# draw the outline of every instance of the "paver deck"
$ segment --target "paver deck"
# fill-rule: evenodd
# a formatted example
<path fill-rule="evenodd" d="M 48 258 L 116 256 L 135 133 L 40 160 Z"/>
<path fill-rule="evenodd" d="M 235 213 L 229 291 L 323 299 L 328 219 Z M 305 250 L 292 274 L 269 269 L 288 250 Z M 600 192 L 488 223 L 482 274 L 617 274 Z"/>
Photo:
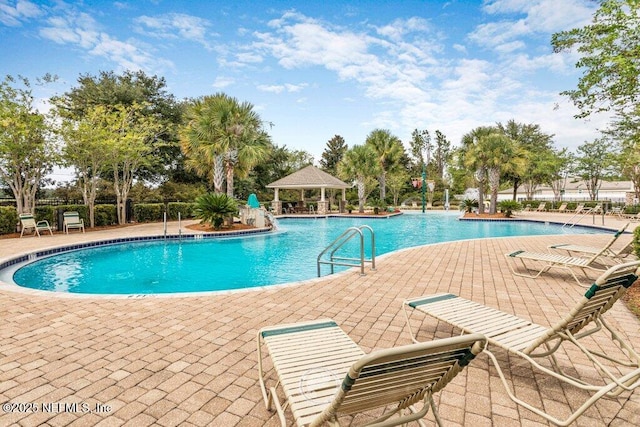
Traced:
<path fill-rule="evenodd" d="M 264 408 L 257 380 L 256 332 L 261 326 L 327 317 L 333 318 L 366 351 L 411 343 L 400 308 L 403 298 L 447 291 L 546 325 L 557 321 L 583 292 L 569 275 L 559 271 L 534 280 L 513 276 L 505 265 L 504 253 L 519 249 L 544 250 L 548 244 L 566 242 L 594 245 L 604 244 L 609 235 L 579 236 L 575 235 L 505 238 L 455 242 L 414 248 L 378 258 L 377 271 L 368 271 L 364 277 L 353 271 L 291 286 L 200 296 L 125 298 L 65 297 L 44 293 L 17 291 L 12 287 L 0 286 L 0 403 L 38 404 L 34 407 L 21 406 L 18 412 L 0 412 L 0 425 L 142 426 L 147 425 L 278 426 L 278 418 Z M 545 420 L 511 403 L 486 355 L 481 355 L 437 397 L 445 426 L 529 426 L 548 425 Z M 544 405 L 560 418 L 584 399 L 585 394 L 534 373 L 524 362 L 496 351 L 517 394 Z M 114 230 L 48 237 L 0 240 L 0 259 L 41 247 L 134 234 L 162 234 L 161 225 L 146 225 Z M 581 417 L 575 425 L 592 426 L 640 425 L 640 393 L 636 392 L 627 398 L 599 401 Z M 607 315 L 608 321 L 640 351 L 640 321 L 622 304 L 617 304 Z M 455 334 L 448 326 L 428 319 L 421 326 L 419 336 L 425 340 Z M 589 368 L 581 357 L 570 351 L 560 362 L 588 376 Z M 41 404 L 61 403 L 45 412 Z M 608 226 L 617 228 L 616 219 L 608 219 Z M 79 406 L 65 407 L 62 403 L 78 402 Z M 175 222 L 168 232 L 175 232 Z"/>

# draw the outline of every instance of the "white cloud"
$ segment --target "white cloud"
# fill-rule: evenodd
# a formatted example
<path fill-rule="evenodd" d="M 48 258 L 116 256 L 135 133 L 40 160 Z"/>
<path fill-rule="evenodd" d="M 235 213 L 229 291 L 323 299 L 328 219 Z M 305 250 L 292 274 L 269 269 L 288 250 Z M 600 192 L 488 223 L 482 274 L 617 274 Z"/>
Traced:
<path fill-rule="evenodd" d="M 200 43 L 207 49 L 211 49 L 210 45 L 207 39 L 208 33 L 208 29 L 211 25 L 210 22 L 199 17 L 178 13 L 171 13 L 154 17 L 146 16 L 141 16 L 134 21 L 138 25 L 135 29 L 138 33 L 157 38 L 168 39 L 181 39 L 193 41 Z"/>
<path fill-rule="evenodd" d="M 269 92 L 279 94 L 283 92 L 293 93 L 301 91 L 303 88 L 308 87 L 306 83 L 296 85 L 292 84 L 274 85 L 258 85 L 257 88 L 264 92 Z"/>
<path fill-rule="evenodd" d="M 218 76 L 212 85 L 212 87 L 219 89 L 222 89 L 227 87 L 230 86 L 235 83 L 235 79 L 230 77 L 222 77 Z"/>
<path fill-rule="evenodd" d="M 41 16 L 43 12 L 38 5 L 26 0 L 19 0 L 15 2 L 3 0 L 0 3 L 0 23 L 9 26 L 20 26 L 23 21 Z"/>
<path fill-rule="evenodd" d="M 173 64 L 169 61 L 158 57 L 138 46 L 134 40 L 124 41 L 119 40 L 100 30 L 96 21 L 89 14 L 68 10 L 64 15 L 50 17 L 47 21 L 47 25 L 40 29 L 40 35 L 44 38 L 59 44 L 70 44 L 83 49 L 90 55 L 103 57 L 118 64 L 122 70 L 138 70 L 155 71 L 166 68 L 173 68 Z"/>
<path fill-rule="evenodd" d="M 520 49 L 526 46 L 520 39 L 536 35 L 549 35 L 556 32 L 582 26 L 589 22 L 597 7 L 597 3 L 584 0 L 489 0 L 483 7 L 484 12 L 494 15 L 509 15 L 509 17 L 496 22 L 491 22 L 479 25 L 469 36 L 470 40 L 482 46 L 495 49 L 500 52 L 507 53 L 514 51 L 514 47 Z"/>

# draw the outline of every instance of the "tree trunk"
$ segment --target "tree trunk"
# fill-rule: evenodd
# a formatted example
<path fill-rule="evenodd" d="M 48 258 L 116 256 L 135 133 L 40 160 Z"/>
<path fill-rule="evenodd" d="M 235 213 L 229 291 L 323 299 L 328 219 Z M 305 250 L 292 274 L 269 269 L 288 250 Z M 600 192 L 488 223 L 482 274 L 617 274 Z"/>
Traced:
<path fill-rule="evenodd" d="M 500 175 L 500 168 L 493 168 L 489 170 L 489 184 L 491 193 L 490 208 L 489 214 L 495 214 L 497 211 L 497 201 L 499 185 Z"/>
<path fill-rule="evenodd" d="M 359 205 L 359 213 L 364 213 L 365 195 L 365 183 L 364 179 L 358 179 L 357 182 L 358 191 Z"/>
<path fill-rule="evenodd" d="M 384 170 L 379 177 L 380 191 L 380 201 L 383 202 L 386 198 L 386 173 Z"/>
<path fill-rule="evenodd" d="M 227 175 L 226 179 L 227 183 L 226 192 L 228 197 L 233 198 L 234 188 L 234 172 L 233 165 L 229 164 L 227 164 L 227 169 L 226 173 Z"/>
<path fill-rule="evenodd" d="M 213 178 L 214 188 L 214 192 L 219 193 L 223 193 L 223 186 L 225 174 L 224 155 L 216 155 L 214 159 Z"/>
<path fill-rule="evenodd" d="M 515 178 L 513 182 L 513 196 L 512 200 L 515 201 L 517 201 L 517 192 L 520 185 L 520 179 L 516 178 Z"/>

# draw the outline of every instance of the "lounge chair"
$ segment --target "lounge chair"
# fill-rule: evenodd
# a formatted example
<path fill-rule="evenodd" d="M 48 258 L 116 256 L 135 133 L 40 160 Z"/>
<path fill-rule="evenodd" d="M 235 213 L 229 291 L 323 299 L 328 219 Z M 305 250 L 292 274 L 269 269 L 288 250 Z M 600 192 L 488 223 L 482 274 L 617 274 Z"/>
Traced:
<path fill-rule="evenodd" d="M 575 274 L 574 268 L 578 268 L 582 270 L 583 274 L 587 276 L 586 268 L 602 272 L 606 270 L 607 265 L 602 263 L 599 259 L 604 256 L 613 242 L 613 240 L 606 245 L 588 257 L 580 257 L 548 253 L 530 252 L 521 250 L 505 254 L 506 258 L 518 259 L 521 261 L 524 268 L 528 273 L 523 273 L 516 271 L 512 263 L 508 263 L 513 275 L 530 278 L 536 278 L 553 268 L 563 269 L 569 272 L 579 285 L 583 286 L 581 282 Z M 532 270 L 527 267 L 525 260 L 536 261 L 544 264 L 540 269 L 531 273 Z"/>
<path fill-rule="evenodd" d="M 631 221 L 640 221 L 640 212 L 639 212 L 635 214 L 630 214 L 624 215 L 624 218 Z"/>
<path fill-rule="evenodd" d="M 575 210 L 572 212 L 575 214 L 584 213 L 585 209 L 589 209 L 584 207 L 586 206 L 582 203 L 577 205 Z"/>
<path fill-rule="evenodd" d="M 358 345 L 331 319 L 268 327 L 260 330 L 257 337 L 259 381 L 266 407 L 270 410 L 274 403 L 282 426 L 286 425 L 284 408 L 289 407 L 298 426 L 338 425 L 337 416 L 358 414 L 374 409 L 395 406 L 370 422 L 382 426 L 391 426 L 422 419 L 431 407 L 437 422 L 441 424 L 432 395 L 447 385 L 486 345 L 486 340 L 482 335 L 476 334 L 381 350 L 365 355 Z M 267 347 L 269 355 L 278 378 L 276 386 L 266 389 L 261 349 L 263 344 Z M 286 406 L 281 405 L 275 388 L 278 384 L 282 387 L 286 400 Z M 418 409 L 413 405 L 423 401 L 422 409 Z"/>
<path fill-rule="evenodd" d="M 556 209 L 550 209 L 550 212 L 554 212 L 563 213 L 567 212 L 567 203 L 563 203 Z"/>
<path fill-rule="evenodd" d="M 25 213 L 18 215 L 21 223 L 21 231 L 20 238 L 22 237 L 26 229 L 34 229 L 34 234 L 40 237 L 40 231 L 49 231 L 50 234 L 53 235 L 51 228 L 47 220 L 43 220 L 36 222 L 32 214 L 30 213 Z"/>
<path fill-rule="evenodd" d="M 410 313 L 418 311 L 443 321 L 467 333 L 480 333 L 486 335 L 488 342 L 486 352 L 494 365 L 509 396 L 515 402 L 556 424 L 566 426 L 575 420 L 601 397 L 617 398 L 623 392 L 632 390 L 640 385 L 640 355 L 628 344 L 605 322 L 603 315 L 626 291 L 637 280 L 640 273 L 640 261 L 615 266 L 600 276 L 582 298 L 564 318 L 551 327 L 542 326 L 508 313 L 450 294 L 439 294 L 407 300 L 402 304 L 409 331 L 414 341 L 418 342 L 411 328 Z M 492 346 L 498 347 L 529 362 L 534 368 L 561 381 L 589 392 L 591 396 L 565 420 L 559 420 L 542 409 L 535 407 L 515 396 L 508 384 L 496 358 L 490 350 Z M 564 373 L 554 354 L 564 342 L 572 343 L 596 366 L 592 373 L 602 377 L 598 384 L 592 384 Z M 606 354 L 588 349 L 583 339 L 596 333 L 603 328 L 607 330 L 593 339 L 611 341 Z M 616 345 L 629 361 L 618 360 L 611 356 Z M 534 359 L 548 357 L 553 369 L 542 366 Z M 589 366 L 579 360 L 576 364 L 579 369 Z M 605 360 L 611 362 L 605 366 Z M 617 365 L 614 370 L 610 365 Z"/>
<path fill-rule="evenodd" d="M 567 251 L 570 256 L 578 255 L 579 256 L 591 256 L 596 254 L 600 254 L 600 261 L 605 265 L 611 264 L 606 261 L 611 260 L 620 264 L 625 258 L 633 253 L 633 239 L 629 239 L 627 243 L 622 247 L 616 250 L 612 249 L 613 245 L 624 232 L 629 225 L 627 222 L 622 228 L 617 231 L 605 246 L 605 250 L 602 252 L 602 248 L 570 244 L 558 244 L 547 246 L 551 253 L 552 250 L 560 250 Z"/>
<path fill-rule="evenodd" d="M 80 229 L 84 233 L 85 231 L 83 218 L 82 220 L 79 216 L 79 213 L 74 211 L 63 212 L 63 229 L 67 235 L 70 229 Z"/>
<path fill-rule="evenodd" d="M 546 202 L 542 202 L 538 207 L 536 210 L 536 212 L 545 212 L 546 210 Z"/>

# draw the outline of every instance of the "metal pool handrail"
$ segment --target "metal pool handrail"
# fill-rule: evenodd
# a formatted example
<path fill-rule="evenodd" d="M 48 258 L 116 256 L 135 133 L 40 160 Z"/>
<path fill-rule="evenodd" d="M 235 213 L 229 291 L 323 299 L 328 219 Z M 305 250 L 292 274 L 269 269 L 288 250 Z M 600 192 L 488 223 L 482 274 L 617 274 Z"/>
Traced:
<path fill-rule="evenodd" d="M 360 267 L 360 274 L 365 276 L 364 267 L 365 262 L 371 262 L 371 270 L 375 270 L 375 234 L 372 228 L 367 225 L 362 225 L 358 227 L 351 227 L 346 230 L 320 253 L 317 258 L 317 276 L 321 277 L 321 264 L 329 264 L 331 267 L 331 274 L 334 274 L 334 266 L 337 265 L 352 267 Z M 360 258 L 336 257 L 334 253 L 350 240 L 359 235 L 360 247 Z M 364 236 L 363 229 L 369 230 L 371 237 L 371 259 L 366 259 L 364 253 Z M 322 257 L 331 250 L 328 260 L 322 260 Z M 358 261 L 358 264 L 347 262 L 348 261 Z"/>

